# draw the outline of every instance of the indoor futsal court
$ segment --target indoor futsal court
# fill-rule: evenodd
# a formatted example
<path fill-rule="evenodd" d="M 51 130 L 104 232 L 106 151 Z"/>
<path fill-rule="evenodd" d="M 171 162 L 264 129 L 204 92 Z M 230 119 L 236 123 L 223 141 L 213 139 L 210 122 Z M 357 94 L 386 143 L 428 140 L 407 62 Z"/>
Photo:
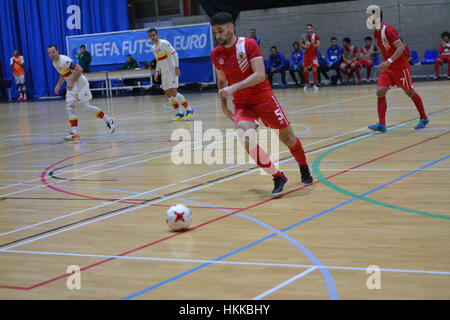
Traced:
<path fill-rule="evenodd" d="M 288 88 L 280 88 L 281 75 L 275 75 L 273 90 L 296 136 L 301 140 L 314 182 L 310 185 L 301 184 L 299 166 L 287 147 L 281 142 L 264 146 L 274 163 L 289 180 L 281 197 L 272 199 L 273 178 L 262 171 L 248 156 L 242 161 L 221 161 L 238 150 L 244 153 L 231 121 L 222 112 L 221 99 L 214 84 L 207 90 L 179 90 L 195 111 L 191 118 L 173 121 L 174 110 L 165 94 L 109 92 L 107 87 L 100 87 L 91 103 L 115 121 L 115 132 L 110 134 L 104 123 L 85 111 L 79 113 L 80 140 L 63 141 L 69 130 L 67 102 L 52 91 L 59 78 L 47 54 L 48 43 L 44 41 L 42 58 L 48 65 L 47 81 L 49 97 L 38 99 L 40 89 L 31 74 L 27 75 L 28 101 L 19 101 L 16 84 L 12 85 L 13 99 L 0 105 L 0 299 L 5 300 L 379 300 L 449 300 L 450 293 L 450 83 L 446 78 L 434 81 L 416 75 L 423 71 L 433 74 L 433 64 L 412 70 L 415 91 L 421 96 L 430 123 L 424 129 L 415 130 L 419 117 L 413 102 L 399 87 L 392 88 L 387 94 L 386 132 L 374 131 L 367 128 L 377 121 L 377 81 L 381 71 L 373 67 L 371 84 L 320 85 L 318 90 L 295 87 L 288 75 Z M 328 3 L 299 6 L 315 20 L 302 20 L 298 37 L 288 43 L 285 56 L 290 59 L 291 42 L 299 39 L 309 21 L 323 37 L 323 53 L 329 45 L 330 31 L 321 31 L 322 14 L 313 15 L 319 9 L 337 8 L 337 1 Z M 166 211 L 176 203 L 190 208 L 192 219 L 188 229 L 174 232 L 166 222 Z M 275 10 L 241 10 L 237 31 L 246 36 L 256 14 Z M 363 39 L 367 34 L 365 11 L 369 1 L 347 1 L 360 11 L 359 31 L 352 36 Z M 270 46 L 260 23 L 255 25 L 264 46 L 264 59 L 269 59 Z M 12 50 L 2 64 L 4 80 L 11 73 L 9 63 Z M 34 60 L 25 56 L 26 50 L 15 42 L 25 59 L 25 71 L 29 71 Z M 90 81 L 99 81 L 94 74 L 103 72 L 100 65 L 85 76 Z M 180 145 L 189 163 L 176 163 Z M 404 14 L 417 9 L 399 0 Z M 258 131 L 278 137 L 261 123 Z M 125 29 L 144 29 L 146 38 L 148 26 L 130 25 Z M 206 163 L 206 154 L 221 160 L 214 163 Z M 59 48 L 60 55 L 66 54 L 65 39 Z M 387 14 L 391 24 L 397 27 L 393 14 Z M 183 56 L 179 51 L 181 72 L 183 77 Z M 436 28 L 437 47 L 442 29 Z M 389 6 L 389 1 L 380 1 L 379 6 Z M 339 45 L 345 34 L 337 33 Z M 211 82 L 218 80 L 211 72 Z M 230 98 L 227 107 L 234 108 Z"/>

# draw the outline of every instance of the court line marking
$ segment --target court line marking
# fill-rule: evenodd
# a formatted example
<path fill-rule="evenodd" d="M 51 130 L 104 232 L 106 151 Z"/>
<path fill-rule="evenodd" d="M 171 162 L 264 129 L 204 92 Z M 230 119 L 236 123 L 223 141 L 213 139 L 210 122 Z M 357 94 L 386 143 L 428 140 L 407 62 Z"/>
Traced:
<path fill-rule="evenodd" d="M 273 263 L 263 262 L 235 261 L 192 259 L 171 258 L 155 257 L 122 256 L 115 255 L 95 254 L 72 253 L 60 252 L 31 251 L 14 250 L 3 251 L 9 253 L 36 255 L 65 256 L 70 256 L 88 258 L 110 258 L 126 260 L 147 261 L 173 262 L 194 263 L 207 263 L 216 264 L 233 265 L 274 267 L 293 268 L 302 268 L 307 269 L 312 267 L 335 270 L 362 271 L 367 271 L 367 267 L 330 266 L 319 266 L 304 264 Z M 450 275 L 450 271 L 424 270 L 389 268 L 380 268 L 380 271 L 385 272 L 410 273 L 445 275 Z"/>
<path fill-rule="evenodd" d="M 205 263 L 205 264 L 198 266 L 166 280 L 146 288 L 140 291 L 123 298 L 123 300 L 127 300 L 132 299 L 138 296 L 153 290 L 161 286 L 204 268 L 210 265 L 210 263 Z M 280 230 L 283 233 L 287 231 L 297 227 L 316 218 L 321 216 L 355 201 L 358 200 L 358 196 L 348 200 L 323 211 L 290 226 L 284 228 Z M 379 190 L 389 185 L 405 178 L 419 171 L 423 168 L 429 167 L 446 159 L 450 157 L 450 154 L 440 159 L 432 162 L 426 165 L 407 174 L 393 180 L 387 183 L 377 187 L 363 194 L 363 196 L 370 194 Z M 231 252 L 214 260 L 222 260 L 230 256 L 245 250 L 273 237 L 278 235 L 276 232 L 252 243 Z M 330 299 L 334 297 L 330 295 Z M 404 148 L 399 150 L 406 150 Z M 274 292 L 273 288 L 271 292 Z M 290 191 L 291 193 L 294 191 Z"/>
<path fill-rule="evenodd" d="M 117 203 L 127 200 L 156 191 L 165 189 L 173 186 L 202 178 L 207 176 L 225 171 L 226 168 L 212 171 L 191 178 L 185 179 L 181 181 L 157 188 L 152 189 L 147 191 L 130 196 L 122 198 L 116 201 L 108 203 L 104 203 L 96 206 L 80 210 L 51 219 L 45 220 L 38 223 L 26 226 L 19 228 L 0 234 L 2 236 L 34 227 L 43 224 L 86 212 Z M 358 129 L 346 132 L 335 136 L 322 139 L 303 146 L 306 147 L 310 146 L 331 140 L 339 137 L 358 132 L 367 129 L 364 127 Z M 231 168 L 249 164 L 249 161 L 245 163 L 234 165 L 227 168 Z M 290 150 L 286 150 L 277 154 L 282 154 L 287 152 Z M 10 194 L 6 195 L 0 195 L 0 198 L 9 196 Z M 62 180 L 54 183 L 60 183 L 65 182 Z M 49 166 L 46 170 L 48 170 L 53 166 Z M 39 185 L 39 187 L 45 187 L 45 185 Z M 65 159 L 59 162 L 64 162 Z M 323 149 L 322 151 L 327 149 Z"/>
<path fill-rule="evenodd" d="M 252 300 L 260 300 L 268 295 L 269 295 L 274 292 L 299 279 L 305 276 L 313 271 L 317 270 L 317 267 L 312 267 L 302 272 L 291 278 L 276 286 L 253 298 Z"/>
<path fill-rule="evenodd" d="M 196 226 L 189 230 L 193 230 L 203 226 L 225 218 L 239 212 L 244 211 L 268 202 L 272 201 L 274 199 L 268 199 L 258 203 L 230 214 L 225 215 Z M 163 241 L 167 240 L 184 233 L 179 233 L 158 240 L 134 249 L 133 249 L 121 254 L 122 255 L 126 255 L 130 253 L 138 251 L 142 249 L 156 244 Z M 358 165 L 353 168 L 357 168 L 364 165 L 383 158 L 393 154 L 409 148 L 410 147 L 406 147 L 379 157 Z M 34 285 L 29 288 L 32 289 L 46 284 L 66 277 L 69 275 L 65 274 Z M 81 269 L 81 271 L 87 270 L 96 266 L 107 262 L 113 260 L 113 257 L 96 263 L 88 266 Z M 407 121 L 404 123 L 402 123 L 391 128 L 406 126 L 411 124 L 416 121 Z M 289 191 L 285 195 L 292 193 L 305 188 L 307 186 L 305 186 Z M 364 136 L 374 136 L 380 133 L 369 133 Z M 332 176 L 328 177 L 328 179 L 335 176 L 339 175 L 348 171 L 335 174 Z M 9 248 L 0 249 L 0 251 L 4 251 Z M 313 184 L 319 183 L 321 181 L 315 181 Z M 430 140 L 424 140 L 424 142 L 428 142 Z M 357 138 L 353 138 L 352 140 L 357 140 Z M 246 174 L 240 175 L 235 177 L 238 177 Z M 305 221 L 307 221 L 314 217 L 312 217 Z M 448 113 L 448 111 L 443 113 L 444 114 Z M 342 144 L 346 142 L 342 142 Z M 358 131 L 359 129 L 355 130 Z"/>
<path fill-rule="evenodd" d="M 440 215 L 422 211 L 399 206 L 380 201 L 365 197 L 365 195 L 359 195 L 342 188 L 328 180 L 327 178 L 323 176 L 321 172 L 320 165 L 321 160 L 333 152 L 346 145 L 345 144 L 331 149 L 322 154 L 313 162 L 312 169 L 313 173 L 317 179 L 324 183 L 325 185 L 333 190 L 351 197 L 355 197 L 366 202 L 377 205 L 392 209 L 421 215 L 431 217 L 447 220 L 450 220 L 450 216 Z M 427 141 L 436 139 L 450 133 L 450 131 L 446 132 L 441 134 L 430 138 L 429 137 Z M 367 137 L 362 137 L 357 140 L 365 140 Z"/>

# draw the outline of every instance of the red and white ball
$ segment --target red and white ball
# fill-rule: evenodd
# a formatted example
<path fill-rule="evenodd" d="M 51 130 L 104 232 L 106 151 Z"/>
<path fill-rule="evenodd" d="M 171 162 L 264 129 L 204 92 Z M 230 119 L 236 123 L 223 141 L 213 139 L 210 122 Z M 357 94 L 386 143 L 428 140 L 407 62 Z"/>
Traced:
<path fill-rule="evenodd" d="M 187 206 L 181 204 L 177 204 L 172 206 L 167 210 L 166 215 L 166 221 L 170 228 L 176 231 L 184 230 L 188 228 L 192 220 L 192 216 L 190 210 Z"/>

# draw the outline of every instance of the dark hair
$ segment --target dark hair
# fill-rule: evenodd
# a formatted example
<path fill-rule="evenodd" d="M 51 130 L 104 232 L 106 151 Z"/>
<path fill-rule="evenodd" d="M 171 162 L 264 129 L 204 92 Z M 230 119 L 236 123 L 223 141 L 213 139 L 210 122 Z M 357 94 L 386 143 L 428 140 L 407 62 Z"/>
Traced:
<path fill-rule="evenodd" d="M 130 57 L 131 59 L 131 55 L 127 55 L 126 57 Z"/>
<path fill-rule="evenodd" d="M 155 32 L 153 33 L 158 34 L 157 30 L 154 28 L 150 28 L 148 31 L 148 33 Z"/>
<path fill-rule="evenodd" d="M 369 36 L 367 36 L 367 38 L 366 36 L 364 40 L 366 41 L 367 40 L 371 40 L 372 42 L 372 38 Z"/>
<path fill-rule="evenodd" d="M 255 31 L 256 33 L 256 29 L 255 28 L 251 28 L 250 31 Z"/>
<path fill-rule="evenodd" d="M 79 47 L 81 48 L 79 49 L 86 48 L 86 44 L 85 46 L 84 44 Z"/>
<path fill-rule="evenodd" d="M 338 39 L 334 36 L 332 38 L 331 36 L 331 41 L 336 40 Z"/>
<path fill-rule="evenodd" d="M 347 43 L 351 44 L 351 39 L 349 37 L 345 37 L 344 39 L 343 37 L 343 42 L 347 42 Z"/>
<path fill-rule="evenodd" d="M 294 41 L 292 45 L 293 46 L 297 45 L 295 44 L 300 45 L 298 41 Z"/>
<path fill-rule="evenodd" d="M 210 24 L 213 26 L 217 25 L 221 25 L 230 23 L 234 24 L 235 22 L 233 17 L 230 13 L 226 12 L 219 12 L 212 16 L 210 20 Z"/>
<path fill-rule="evenodd" d="M 383 19 L 383 11 L 380 10 L 380 21 L 384 20 Z"/>
<path fill-rule="evenodd" d="M 442 39 L 446 36 L 450 38 L 450 33 L 447 31 L 446 31 L 442 33 L 441 36 Z"/>
<path fill-rule="evenodd" d="M 309 26 L 313 27 L 313 25 L 311 24 L 307 24 L 307 28 Z"/>
<path fill-rule="evenodd" d="M 48 49 L 53 47 L 57 50 L 58 50 L 56 46 L 57 45 L 52 44 L 48 46 Z"/>

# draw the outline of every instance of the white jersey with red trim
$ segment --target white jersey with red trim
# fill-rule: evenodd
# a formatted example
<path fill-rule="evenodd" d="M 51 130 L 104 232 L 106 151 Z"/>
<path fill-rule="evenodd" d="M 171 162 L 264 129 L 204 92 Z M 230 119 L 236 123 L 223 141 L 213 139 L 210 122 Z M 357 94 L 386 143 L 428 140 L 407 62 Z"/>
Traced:
<path fill-rule="evenodd" d="M 58 60 L 56 61 L 58 62 L 53 62 L 53 66 L 58 72 L 65 80 L 66 82 L 69 81 L 73 80 L 73 74 L 72 70 L 74 70 L 76 63 L 69 57 L 64 55 L 60 55 Z M 90 86 L 89 85 L 88 81 L 83 74 L 78 79 L 74 84 L 75 85 L 80 88 L 86 85 Z"/>
<path fill-rule="evenodd" d="M 176 52 L 172 46 L 167 40 L 159 39 L 152 49 L 154 55 L 157 61 L 157 68 L 164 72 L 177 67 L 176 62 L 173 56 Z"/>

